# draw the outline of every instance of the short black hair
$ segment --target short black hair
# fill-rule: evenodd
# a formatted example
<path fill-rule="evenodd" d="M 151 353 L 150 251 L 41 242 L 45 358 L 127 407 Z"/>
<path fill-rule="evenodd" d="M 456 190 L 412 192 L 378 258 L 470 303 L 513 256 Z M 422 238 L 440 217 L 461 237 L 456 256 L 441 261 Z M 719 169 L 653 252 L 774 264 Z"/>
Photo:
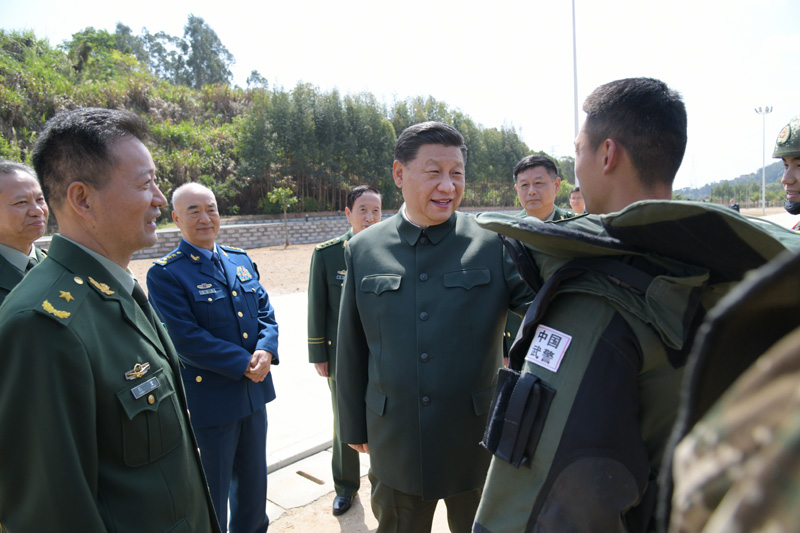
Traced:
<path fill-rule="evenodd" d="M 36 173 L 33 168 L 32 168 L 26 164 L 2 158 L 0 158 L 0 175 L 6 175 L 14 173 L 18 171 L 26 173 L 35 178 L 36 178 Z"/>
<path fill-rule="evenodd" d="M 356 200 L 364 194 L 369 192 L 374 193 L 381 197 L 381 194 L 378 189 L 373 186 L 367 184 L 363 184 L 356 187 L 351 190 L 348 195 L 346 204 L 348 209 L 352 210 Z"/>
<path fill-rule="evenodd" d="M 525 171 L 525 170 L 539 166 L 544 166 L 553 181 L 558 177 L 558 171 L 555 162 L 549 157 L 541 155 L 530 155 L 525 157 L 517 163 L 513 170 L 513 176 L 515 184 L 517 181 L 518 174 Z"/>
<path fill-rule="evenodd" d="M 570 191 L 570 195 L 575 192 L 581 192 L 580 186 L 576 186 Z"/>
<path fill-rule="evenodd" d="M 684 156 L 687 140 L 687 116 L 685 106 L 679 93 L 659 80 L 651 78 L 629 78 L 614 81 L 601 86 L 594 90 L 584 103 L 583 108 L 587 115 L 584 130 L 593 151 L 606 139 L 612 139 L 620 144 L 628 153 L 642 183 L 650 186 L 660 183 L 671 186 Z"/>
<path fill-rule="evenodd" d="M 110 174 L 109 169 L 114 162 L 111 147 L 122 138 L 135 138 L 145 143 L 148 138 L 148 127 L 142 118 L 129 111 L 98 108 L 81 108 L 59 113 L 47 121 L 34 147 L 32 160 L 46 199 L 51 206 L 60 206 L 66 194 L 67 188 L 72 182 L 79 181 L 100 189 L 107 183 Z"/>
<path fill-rule="evenodd" d="M 452 126 L 439 122 L 430 121 L 413 125 L 405 128 L 396 141 L 394 155 L 395 160 L 405 164 L 415 159 L 421 146 L 431 144 L 460 147 L 465 164 L 467 159 L 467 149 L 463 136 Z"/>

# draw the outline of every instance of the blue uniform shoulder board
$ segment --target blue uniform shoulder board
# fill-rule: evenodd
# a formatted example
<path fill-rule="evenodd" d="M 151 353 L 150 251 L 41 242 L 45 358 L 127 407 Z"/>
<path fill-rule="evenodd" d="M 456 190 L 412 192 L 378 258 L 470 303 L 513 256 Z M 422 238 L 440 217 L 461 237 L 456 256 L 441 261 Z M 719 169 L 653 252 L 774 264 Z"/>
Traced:
<path fill-rule="evenodd" d="M 243 249 L 235 247 L 224 245 L 217 245 L 221 248 L 227 251 L 230 251 L 236 253 L 242 254 L 246 254 L 246 251 Z"/>
<path fill-rule="evenodd" d="M 154 264 L 161 265 L 159 266 L 164 266 L 172 262 L 185 256 L 180 250 L 174 250 L 167 255 L 159 259 L 154 261 Z"/>

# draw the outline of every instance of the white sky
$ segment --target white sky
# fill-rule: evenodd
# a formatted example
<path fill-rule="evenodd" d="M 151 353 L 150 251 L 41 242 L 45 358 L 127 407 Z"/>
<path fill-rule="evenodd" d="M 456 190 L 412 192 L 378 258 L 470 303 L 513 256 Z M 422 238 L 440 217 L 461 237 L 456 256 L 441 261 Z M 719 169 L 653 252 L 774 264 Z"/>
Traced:
<path fill-rule="evenodd" d="M 257 69 L 270 83 L 290 90 L 298 81 L 309 82 L 325 92 L 335 87 L 343 93 L 371 92 L 388 104 L 413 95 L 431 96 L 463 111 L 484 127 L 514 126 L 530 148 L 558 156 L 573 155 L 574 123 L 571 4 L 569 0 L 494 0 L 490 2 L 419 0 L 258 1 L 222 0 L 109 2 L 105 0 L 0 0 L 0 27 L 7 30 L 30 29 L 55 45 L 88 26 L 113 31 L 118 21 L 127 25 L 138 35 L 143 27 L 181 37 L 189 12 L 203 18 L 237 60 L 233 68 L 235 82 L 243 87 L 250 72 Z M 796 0 L 673 0 L 669 2 L 649 0 L 575 0 L 578 50 L 578 104 L 598 85 L 618 78 L 640 76 L 658 77 L 683 94 L 689 114 L 689 142 L 684 162 L 675 183 L 676 189 L 735 177 L 758 170 L 762 163 L 762 119 L 753 108 L 773 105 L 774 111 L 766 117 L 766 158 L 769 165 L 776 135 L 792 116 L 800 114 L 800 3 Z"/>

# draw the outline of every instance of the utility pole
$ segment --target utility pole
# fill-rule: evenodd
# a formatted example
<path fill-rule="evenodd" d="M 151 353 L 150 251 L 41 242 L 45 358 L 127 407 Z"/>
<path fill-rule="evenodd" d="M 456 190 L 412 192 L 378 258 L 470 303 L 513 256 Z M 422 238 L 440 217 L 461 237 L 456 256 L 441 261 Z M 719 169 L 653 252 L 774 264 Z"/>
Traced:
<path fill-rule="evenodd" d="M 765 120 L 766 114 L 772 112 L 772 106 L 767 106 L 763 108 L 761 107 L 755 108 L 756 113 L 762 116 L 762 194 L 761 192 L 762 215 L 765 215 Z"/>
<path fill-rule="evenodd" d="M 573 69 L 574 91 L 574 139 L 577 138 L 579 129 L 578 118 L 578 93 L 577 70 L 577 57 L 576 34 L 575 0 L 572 0 L 572 20 L 573 52 Z M 575 176 L 575 185 L 579 187 L 579 180 L 577 174 Z"/>

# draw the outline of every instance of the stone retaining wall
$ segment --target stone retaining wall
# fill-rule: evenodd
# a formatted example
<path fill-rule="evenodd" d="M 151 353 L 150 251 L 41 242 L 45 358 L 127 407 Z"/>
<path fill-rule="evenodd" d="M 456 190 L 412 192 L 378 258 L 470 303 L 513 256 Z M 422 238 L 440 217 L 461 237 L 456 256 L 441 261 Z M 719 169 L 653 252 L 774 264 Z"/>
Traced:
<path fill-rule="evenodd" d="M 262 223 L 238 223 L 222 226 L 216 240 L 220 244 L 249 249 L 281 245 L 285 243 L 284 221 L 277 222 L 271 221 Z M 322 242 L 344 234 L 350 227 L 345 216 L 339 217 L 309 218 L 308 221 L 295 219 L 288 222 L 290 244 L 305 244 Z M 140 250 L 133 255 L 133 259 L 145 259 L 162 257 L 177 247 L 181 237 L 178 228 L 157 230 L 158 243 L 151 247 Z M 48 248 L 50 240 L 49 236 L 36 240 L 36 245 L 42 248 Z M 393 213 L 383 213 L 385 219 Z"/>

